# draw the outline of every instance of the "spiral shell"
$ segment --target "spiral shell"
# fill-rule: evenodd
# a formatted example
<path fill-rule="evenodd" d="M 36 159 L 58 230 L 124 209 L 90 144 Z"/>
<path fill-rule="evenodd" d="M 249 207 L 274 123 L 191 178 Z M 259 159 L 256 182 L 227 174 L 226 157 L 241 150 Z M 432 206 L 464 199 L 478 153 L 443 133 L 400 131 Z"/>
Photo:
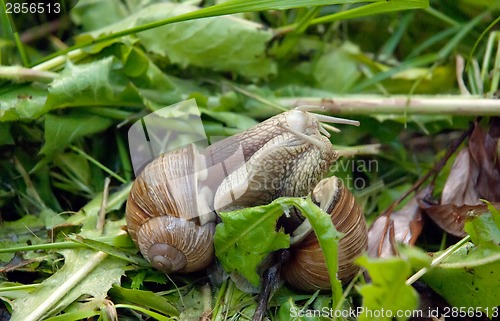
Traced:
<path fill-rule="evenodd" d="M 339 242 L 339 249 L 338 258 L 339 264 L 338 277 L 344 284 L 352 279 L 359 269 L 353 262 L 355 258 L 361 255 L 367 249 L 367 228 L 363 213 L 353 196 L 338 177 L 332 177 L 321 180 L 312 191 L 312 200 L 325 211 L 331 215 L 332 221 L 337 230 L 345 234 Z M 291 259 L 285 265 L 282 271 L 283 279 L 294 287 L 306 291 L 325 290 L 330 289 L 330 281 L 324 257 L 315 234 L 311 232 L 304 239 L 291 249 Z"/>
<path fill-rule="evenodd" d="M 167 273 L 178 272 L 191 272 L 204 268 L 213 260 L 214 254 L 212 240 L 215 227 L 215 214 L 209 211 L 204 198 L 201 185 L 203 172 L 198 169 L 199 155 L 195 153 L 194 147 L 190 145 L 186 148 L 162 155 L 146 166 L 134 183 L 127 202 L 126 211 L 126 218 L 128 230 L 131 237 L 138 246 L 145 258 L 156 268 Z M 209 200 L 211 195 L 205 195 Z"/>

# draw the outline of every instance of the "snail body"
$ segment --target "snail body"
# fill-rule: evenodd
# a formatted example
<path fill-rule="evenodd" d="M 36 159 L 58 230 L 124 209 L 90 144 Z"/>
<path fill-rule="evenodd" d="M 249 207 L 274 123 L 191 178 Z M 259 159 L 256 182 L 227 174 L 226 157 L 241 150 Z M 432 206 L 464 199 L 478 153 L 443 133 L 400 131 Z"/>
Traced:
<path fill-rule="evenodd" d="M 166 273 L 180 272 L 185 273 L 203 269 L 214 259 L 213 236 L 217 211 L 228 211 L 240 208 L 266 204 L 280 196 L 304 196 L 310 193 L 330 166 L 338 158 L 338 153 L 334 150 L 320 121 L 347 123 L 353 122 L 294 109 L 271 118 L 241 133 L 222 140 L 199 152 L 192 145 L 162 155 L 146 166 L 134 183 L 127 202 L 126 217 L 129 233 L 145 257 L 156 268 Z M 286 220 L 286 229 L 291 232 L 305 220 L 296 210 L 291 219 Z"/>

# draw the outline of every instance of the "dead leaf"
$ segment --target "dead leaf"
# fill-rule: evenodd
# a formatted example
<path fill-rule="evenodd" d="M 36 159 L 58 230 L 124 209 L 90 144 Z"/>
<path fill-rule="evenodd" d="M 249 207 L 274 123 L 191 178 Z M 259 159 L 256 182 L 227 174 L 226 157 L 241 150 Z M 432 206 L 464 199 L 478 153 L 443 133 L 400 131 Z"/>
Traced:
<path fill-rule="evenodd" d="M 443 190 L 441 197 L 441 204 L 454 204 L 460 206 L 464 204 L 473 205 L 481 204 L 479 196 L 475 187 L 475 184 L 477 180 L 479 170 L 477 166 L 471 165 L 471 159 L 469 150 L 464 148 L 459 153 L 454 162 Z"/>
<path fill-rule="evenodd" d="M 479 169 L 476 185 L 477 191 L 480 197 L 491 202 L 500 201 L 500 169 L 499 148 L 500 126 L 500 118 L 493 118 L 488 133 L 485 133 L 484 130 L 477 125 L 469 140 L 469 152 L 475 164 Z"/>
<path fill-rule="evenodd" d="M 487 133 L 477 122 L 469 139 L 468 147 L 461 150 L 455 160 L 442 192 L 440 204 L 436 204 L 428 199 L 422 202 L 422 207 L 432 220 L 445 231 L 455 236 L 462 237 L 466 235 L 463 228 L 466 219 L 472 213 L 476 215 L 487 211 L 487 207 L 482 203 L 481 199 L 485 199 L 495 204 L 500 201 L 500 163 L 499 156 L 500 118 L 493 118 Z"/>
<path fill-rule="evenodd" d="M 368 255 L 375 257 L 387 257 L 397 254 L 396 247 L 396 243 L 401 243 L 410 245 L 414 245 L 423 228 L 423 223 L 420 206 L 418 200 L 426 195 L 429 189 L 424 189 L 411 200 L 401 209 L 395 212 L 380 216 L 374 221 L 369 230 L 368 235 Z"/>
<path fill-rule="evenodd" d="M 470 217 L 488 212 L 488 208 L 485 204 L 473 205 L 465 205 L 457 206 L 453 204 L 437 205 L 433 205 L 428 199 L 424 199 L 421 203 L 422 208 L 433 220 L 439 227 L 448 233 L 458 237 L 464 237 L 466 234 L 463 229 L 465 221 Z M 492 205 L 500 209 L 500 203 L 493 202 Z"/>

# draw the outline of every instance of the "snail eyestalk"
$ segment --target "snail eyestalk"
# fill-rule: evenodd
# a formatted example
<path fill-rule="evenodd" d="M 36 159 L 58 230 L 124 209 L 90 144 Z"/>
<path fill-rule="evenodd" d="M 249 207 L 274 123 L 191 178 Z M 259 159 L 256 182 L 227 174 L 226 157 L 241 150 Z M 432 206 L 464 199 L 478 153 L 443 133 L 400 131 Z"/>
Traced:
<path fill-rule="evenodd" d="M 304 140 L 321 149 L 324 148 L 324 143 L 317 139 L 311 136 L 309 136 L 295 129 L 288 126 L 286 126 L 278 122 L 278 126 L 286 130 L 300 138 Z"/>

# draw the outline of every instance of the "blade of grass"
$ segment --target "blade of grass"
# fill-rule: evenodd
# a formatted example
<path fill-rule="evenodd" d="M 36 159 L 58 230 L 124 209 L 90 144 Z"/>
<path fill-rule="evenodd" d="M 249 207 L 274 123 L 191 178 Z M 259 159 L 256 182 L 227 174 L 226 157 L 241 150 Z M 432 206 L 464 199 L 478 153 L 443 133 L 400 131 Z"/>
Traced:
<path fill-rule="evenodd" d="M 413 284 L 416 281 L 426 273 L 432 268 L 441 263 L 443 260 L 456 251 L 466 243 L 470 240 L 470 236 L 468 235 L 454 245 L 449 247 L 446 251 L 436 258 L 432 260 L 432 261 L 429 267 L 425 267 L 421 269 L 414 274 L 409 278 L 407 279 L 406 284 L 409 285 Z"/>
<path fill-rule="evenodd" d="M 454 34 L 458 32 L 461 27 L 459 24 L 458 26 L 454 26 L 435 34 L 424 41 L 419 45 L 413 49 L 407 57 L 407 59 L 411 59 L 416 57 L 422 53 L 422 52 L 441 41 L 447 39 L 453 35 Z"/>
<path fill-rule="evenodd" d="M 359 7 L 314 19 L 311 23 L 311 25 L 316 24 L 327 23 L 339 20 L 351 19 L 375 15 L 383 13 L 406 10 L 427 8 L 429 4 L 428 0 L 394 0 L 392 1 L 385 1 L 372 3 Z"/>
<path fill-rule="evenodd" d="M 494 62 L 492 79 L 490 85 L 490 90 L 487 95 L 489 97 L 494 97 L 494 96 L 498 89 L 500 78 L 500 37 L 496 37 L 498 38 L 497 43 L 497 51 L 496 53 Z"/>
<path fill-rule="evenodd" d="M 368 88 L 377 84 L 386 79 L 387 79 L 404 70 L 424 66 L 436 61 L 439 57 L 437 53 L 431 53 L 412 59 L 407 60 L 396 66 L 386 71 L 375 74 L 373 77 L 362 81 L 351 89 L 352 92 L 360 92 Z"/>
<path fill-rule="evenodd" d="M 399 24 L 395 31 L 382 47 L 379 55 L 384 59 L 393 56 L 393 54 L 410 24 L 414 17 L 414 12 L 404 13 L 399 22 Z"/>
<path fill-rule="evenodd" d="M 123 178 L 117 174 L 112 171 L 94 158 L 78 148 L 74 146 L 70 146 L 70 148 L 94 164 L 102 170 L 118 180 L 119 181 L 124 184 L 128 182 Z"/>

